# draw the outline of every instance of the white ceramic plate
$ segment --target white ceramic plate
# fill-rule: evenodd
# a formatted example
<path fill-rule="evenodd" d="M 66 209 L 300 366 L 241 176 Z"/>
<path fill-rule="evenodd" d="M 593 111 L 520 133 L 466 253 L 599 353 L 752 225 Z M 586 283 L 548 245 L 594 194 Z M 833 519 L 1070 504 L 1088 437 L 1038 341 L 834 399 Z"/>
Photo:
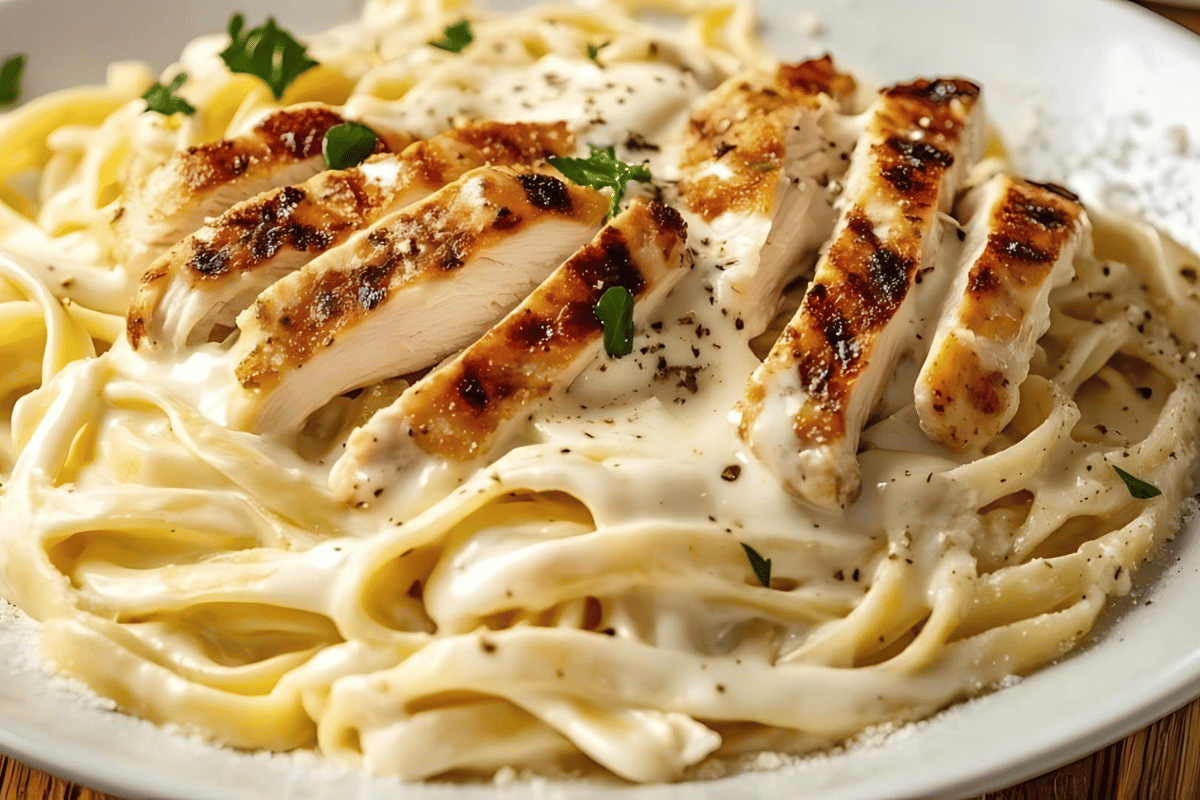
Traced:
<path fill-rule="evenodd" d="M 1200 547 L 1194 525 L 1136 577 L 1138 595 L 1121 603 L 1083 651 L 1001 692 L 953 708 L 924 724 L 903 728 L 881 744 L 810 759 L 796 766 L 704 784 L 616 789 L 575 785 L 541 785 L 500 791 L 489 787 L 410 786 L 348 773 L 305 757 L 240 755 L 203 746 L 89 702 L 43 672 L 30 651 L 30 626 L 0 613 L 0 749 L 50 771 L 124 796 L 170 798 L 350 797 L 419 800 L 507 797 L 582 798 L 614 794 L 646 800 L 777 798 L 957 797 L 980 793 L 1044 772 L 1116 740 L 1200 694 L 1200 630 L 1195 609 L 1200 592 Z M 991 114 L 1026 174 L 1066 182 L 1090 200 L 1138 208 L 1194 249 L 1200 249 L 1200 142 L 1186 131 L 1200 131 L 1200 105 L 1193 100 L 1200 81 L 1200 39 L 1136 6 L 1116 0 L 1011 0 L 1004 2 L 925 0 L 808 0 L 802 12 L 788 0 L 761 0 L 766 36 L 784 58 L 828 51 L 865 79 L 890 82 L 923 74 L 962 74 L 982 81 Z M 0 0 L 0 55 L 26 51 L 28 96 L 73 83 L 98 82 L 111 60 L 138 57 L 163 68 L 192 35 L 222 29 L 235 10 L 259 20 L 269 10 L 294 31 L 313 30 L 353 13 L 351 0 L 288 4 L 279 0 L 90 0 Z"/>

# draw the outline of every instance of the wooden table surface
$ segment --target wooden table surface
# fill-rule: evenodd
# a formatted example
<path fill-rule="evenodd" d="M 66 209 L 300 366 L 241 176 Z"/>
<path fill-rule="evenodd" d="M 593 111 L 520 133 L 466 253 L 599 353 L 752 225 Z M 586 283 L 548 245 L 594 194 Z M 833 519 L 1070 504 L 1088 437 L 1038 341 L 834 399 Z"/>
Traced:
<path fill-rule="evenodd" d="M 1198 700 L 1126 738 L 1068 765 L 1015 786 L 990 793 L 979 800 L 1179 800 L 1200 798 L 1200 704 Z M 0 800 L 116 800 L 111 796 L 46 774 L 0 754 Z M 1200 10 L 1186 10 L 1156 3 L 1143 2 L 1145 6 L 1200 34 Z"/>

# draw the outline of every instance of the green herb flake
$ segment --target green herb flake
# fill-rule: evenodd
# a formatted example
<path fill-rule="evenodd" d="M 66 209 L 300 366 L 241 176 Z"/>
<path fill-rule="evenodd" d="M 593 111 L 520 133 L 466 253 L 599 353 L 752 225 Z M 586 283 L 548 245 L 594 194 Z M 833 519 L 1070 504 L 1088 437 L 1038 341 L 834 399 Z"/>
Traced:
<path fill-rule="evenodd" d="M 753 571 L 762 586 L 770 588 L 771 565 L 772 561 L 768 558 L 764 559 L 755 549 L 746 544 L 742 543 L 743 550 L 744 549 Z"/>
<path fill-rule="evenodd" d="M 599 47 L 592 44 L 587 44 L 587 57 L 598 65 L 600 63 L 598 59 Z"/>
<path fill-rule="evenodd" d="M 228 27 L 231 43 L 220 55 L 231 72 L 251 75 L 262 79 L 271 90 L 276 100 L 280 99 L 287 88 L 298 76 L 319 63 L 307 55 L 305 46 L 301 44 L 289 33 L 279 28 L 273 18 L 269 18 L 264 26 L 244 31 L 245 20 L 241 14 L 235 14 L 231 19 Z"/>
<path fill-rule="evenodd" d="M 778 163 L 770 161 L 764 162 L 757 162 L 749 165 L 752 170 L 765 172 L 777 170 L 780 167 Z"/>
<path fill-rule="evenodd" d="M 1144 481 L 1134 476 L 1118 467 L 1113 464 L 1113 469 L 1125 484 L 1131 496 L 1136 499 L 1143 500 L 1154 498 L 1162 494 L 1161 490 L 1151 484 Z"/>
<path fill-rule="evenodd" d="M 460 53 L 474 40 L 469 21 L 465 19 L 445 27 L 443 38 L 428 42 L 433 46 L 454 53 Z"/>
<path fill-rule="evenodd" d="M 141 96 L 147 103 L 147 111 L 161 114 L 167 116 L 177 113 L 188 115 L 194 114 L 196 110 L 189 102 L 175 94 L 187 79 L 187 74 L 179 73 L 165 86 L 157 82 Z"/>
<path fill-rule="evenodd" d="M 328 169 L 348 169 L 361 163 L 374 152 L 378 136 L 368 127 L 356 122 L 347 122 L 332 127 L 326 133 L 322 143 L 322 151 Z"/>
<path fill-rule="evenodd" d="M 634 301 L 629 291 L 624 286 L 613 286 L 606 290 L 596 305 L 595 310 L 603 328 L 603 340 L 606 351 L 609 355 L 618 358 L 632 352 L 634 329 L 632 316 Z"/>
<path fill-rule="evenodd" d="M 609 214 L 610 218 L 619 212 L 627 181 L 633 180 L 644 182 L 651 181 L 650 170 L 644 164 L 632 165 L 616 159 L 614 147 L 598 148 L 592 145 L 591 154 L 587 159 L 551 156 L 548 162 L 575 183 L 599 189 L 609 186 L 613 191 Z"/>
<path fill-rule="evenodd" d="M 21 81 L 25 63 L 25 55 L 17 54 L 6 59 L 0 67 L 0 107 L 15 104 L 19 101 L 21 94 Z"/>

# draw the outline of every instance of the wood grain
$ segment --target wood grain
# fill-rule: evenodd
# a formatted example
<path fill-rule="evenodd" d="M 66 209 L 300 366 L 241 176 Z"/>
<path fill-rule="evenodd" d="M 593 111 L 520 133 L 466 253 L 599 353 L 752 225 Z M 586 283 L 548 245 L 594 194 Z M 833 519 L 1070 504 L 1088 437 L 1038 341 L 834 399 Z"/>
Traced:
<path fill-rule="evenodd" d="M 1172 800 L 1176 798 L 1200 798 L 1200 699 L 1128 737 L 1070 764 L 1016 786 L 987 794 L 976 800 Z M 50 776 L 13 759 L 0 755 L 0 800 L 118 800 L 112 796 Z M 1187 10 L 1156 3 L 1141 4 L 1200 34 L 1200 10 Z"/>
<path fill-rule="evenodd" d="M 1170 800 L 1200 797 L 1200 699 L 1123 740 L 1075 762 L 1016 786 L 987 794 L 976 800 Z M 0 756 L 0 800 L 118 800 L 112 796 L 67 782 L 33 769 L 18 761 Z"/>
<path fill-rule="evenodd" d="M 1139 4 L 1195 32 L 1200 33 L 1200 10 L 1180 8 L 1168 4 L 1149 2 L 1140 2 Z"/>
<path fill-rule="evenodd" d="M 1082 759 L 1013 787 L 985 795 L 983 800 L 1166 800 L 1200 798 L 1200 699 L 1132 735 Z M 1142 2 L 1140 4 L 1195 32 L 1200 34 L 1200 10 L 1183 9 L 1159 3 Z"/>
<path fill-rule="evenodd" d="M 112 796 L 84 787 L 75 785 L 33 769 L 22 763 L 0 755 L 0 800 L 116 800 Z"/>

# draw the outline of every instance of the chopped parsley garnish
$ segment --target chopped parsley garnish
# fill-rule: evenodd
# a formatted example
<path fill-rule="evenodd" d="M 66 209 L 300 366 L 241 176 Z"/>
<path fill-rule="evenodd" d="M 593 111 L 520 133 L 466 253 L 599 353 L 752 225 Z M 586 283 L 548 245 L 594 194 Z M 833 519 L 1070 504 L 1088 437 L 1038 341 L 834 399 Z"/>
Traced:
<path fill-rule="evenodd" d="M 279 28 L 273 18 L 269 18 L 264 26 L 244 31 L 245 20 L 241 14 L 235 14 L 231 19 L 228 27 L 231 43 L 220 55 L 231 72 L 253 75 L 263 80 L 271 90 L 276 100 L 280 99 L 287 88 L 298 76 L 319 63 L 307 55 L 305 46 L 301 44 L 289 33 Z"/>
<path fill-rule="evenodd" d="M 376 134 L 368 127 L 356 122 L 346 122 L 329 128 L 322 142 L 322 150 L 328 169 L 347 169 L 358 165 L 373 153 L 377 140 Z"/>
<path fill-rule="evenodd" d="M 474 40 L 469 21 L 464 19 L 445 28 L 441 39 L 429 41 L 429 45 L 454 53 L 459 53 Z"/>
<path fill-rule="evenodd" d="M 1125 484 L 1131 496 L 1136 499 L 1145 500 L 1161 495 L 1161 490 L 1151 484 L 1144 481 L 1136 477 L 1116 466 L 1112 465 L 1115 471 Z"/>
<path fill-rule="evenodd" d="M 764 559 L 754 548 L 742 542 L 742 546 L 745 551 L 753 571 L 762 586 L 770 588 L 771 564 L 771 559 L 768 558 Z"/>
<path fill-rule="evenodd" d="M 548 159 L 549 163 L 575 183 L 599 189 L 605 187 L 610 187 L 613 191 L 609 214 L 610 218 L 620 211 L 620 203 L 625 191 L 626 183 L 632 179 L 643 183 L 651 180 L 650 170 L 644 164 L 632 165 L 616 159 L 614 147 L 598 148 L 591 145 L 591 155 L 587 158 L 559 157 L 553 156 Z"/>
<path fill-rule="evenodd" d="M 603 340 L 606 351 L 610 356 L 621 357 L 632 352 L 634 329 L 632 317 L 634 304 L 632 296 L 626 288 L 621 286 L 614 286 L 607 289 L 596 304 L 595 310 L 603 328 Z"/>
<path fill-rule="evenodd" d="M 765 172 L 777 170 L 780 167 L 778 163 L 770 161 L 766 161 L 764 162 L 756 162 L 749 165 L 752 170 Z"/>
<path fill-rule="evenodd" d="M 175 94 L 187 79 L 186 73 L 179 73 L 165 86 L 160 83 L 156 83 L 141 96 L 147 103 L 147 112 L 154 112 L 167 116 L 177 113 L 188 115 L 194 114 L 196 110 L 189 102 Z"/>
<path fill-rule="evenodd" d="M 598 57 L 599 47 L 592 44 L 587 44 L 587 57 L 598 65 L 599 65 Z"/>
<path fill-rule="evenodd" d="M 21 80 L 25 64 L 25 55 L 17 54 L 6 59 L 0 67 L 0 106 L 12 105 L 19 101 L 21 94 Z"/>

